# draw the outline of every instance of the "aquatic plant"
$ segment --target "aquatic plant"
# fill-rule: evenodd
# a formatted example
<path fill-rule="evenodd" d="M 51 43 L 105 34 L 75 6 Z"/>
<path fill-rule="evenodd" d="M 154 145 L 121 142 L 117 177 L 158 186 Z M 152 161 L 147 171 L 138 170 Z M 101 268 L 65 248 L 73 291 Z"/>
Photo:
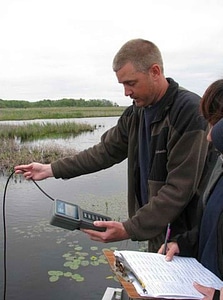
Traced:
<path fill-rule="evenodd" d="M 0 124 L 0 139 L 18 139 L 20 142 L 31 141 L 35 139 L 41 139 L 51 137 L 60 137 L 75 136 L 83 132 L 92 131 L 96 128 L 90 124 L 82 123 L 69 122 L 57 123 L 43 122 L 41 123 L 32 123 L 19 125 L 5 124 Z"/>
<path fill-rule="evenodd" d="M 11 171 L 12 172 L 15 165 L 31 163 L 29 162 L 36 161 L 43 163 L 49 163 L 54 160 L 61 158 L 65 156 L 73 155 L 78 152 L 74 149 L 69 149 L 53 145 L 41 147 L 36 146 L 31 148 L 27 146 L 18 144 L 14 139 L 3 139 L 0 144 L 0 159 L 1 163 L 0 168 L 0 174 L 4 175 L 4 174 L 8 175 Z M 20 176 L 14 176 L 14 179 L 21 178 Z"/>

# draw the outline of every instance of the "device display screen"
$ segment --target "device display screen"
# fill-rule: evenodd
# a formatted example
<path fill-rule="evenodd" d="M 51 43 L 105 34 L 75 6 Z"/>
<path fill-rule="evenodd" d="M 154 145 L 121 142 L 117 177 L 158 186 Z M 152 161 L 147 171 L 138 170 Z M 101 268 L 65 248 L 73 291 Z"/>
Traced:
<path fill-rule="evenodd" d="M 78 208 L 76 205 L 69 204 L 65 202 L 61 201 L 57 201 L 57 213 L 62 214 L 66 216 L 73 217 L 71 218 L 79 219 Z"/>

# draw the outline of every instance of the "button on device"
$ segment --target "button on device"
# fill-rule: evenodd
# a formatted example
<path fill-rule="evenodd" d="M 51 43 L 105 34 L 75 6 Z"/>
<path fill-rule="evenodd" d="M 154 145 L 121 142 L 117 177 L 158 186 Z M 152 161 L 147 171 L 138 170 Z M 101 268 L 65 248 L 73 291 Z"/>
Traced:
<path fill-rule="evenodd" d="M 83 212 L 83 217 L 87 219 L 87 213 L 85 212 Z"/>

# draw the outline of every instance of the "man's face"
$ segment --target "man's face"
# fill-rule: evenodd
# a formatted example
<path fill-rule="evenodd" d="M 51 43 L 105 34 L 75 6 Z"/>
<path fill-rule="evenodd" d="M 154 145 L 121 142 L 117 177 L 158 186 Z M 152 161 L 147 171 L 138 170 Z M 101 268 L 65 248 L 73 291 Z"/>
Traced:
<path fill-rule="evenodd" d="M 139 107 L 146 107 L 146 106 L 154 104 L 156 101 L 156 88 L 151 69 L 152 67 L 146 72 L 148 73 L 143 73 L 135 70 L 134 66 L 130 63 L 128 63 L 118 71 L 116 73 L 117 78 L 119 83 L 123 84 L 125 93 L 125 96 L 129 96 L 130 98 L 134 100 L 136 106 Z"/>

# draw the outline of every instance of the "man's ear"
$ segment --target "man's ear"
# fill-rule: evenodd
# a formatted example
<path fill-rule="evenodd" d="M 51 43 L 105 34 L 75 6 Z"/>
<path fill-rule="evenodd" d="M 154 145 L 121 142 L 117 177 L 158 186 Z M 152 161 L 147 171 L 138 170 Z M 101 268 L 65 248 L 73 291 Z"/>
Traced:
<path fill-rule="evenodd" d="M 157 64 L 153 64 L 150 68 L 150 70 L 151 74 L 155 77 L 156 76 L 160 76 L 161 72 L 160 66 Z"/>

